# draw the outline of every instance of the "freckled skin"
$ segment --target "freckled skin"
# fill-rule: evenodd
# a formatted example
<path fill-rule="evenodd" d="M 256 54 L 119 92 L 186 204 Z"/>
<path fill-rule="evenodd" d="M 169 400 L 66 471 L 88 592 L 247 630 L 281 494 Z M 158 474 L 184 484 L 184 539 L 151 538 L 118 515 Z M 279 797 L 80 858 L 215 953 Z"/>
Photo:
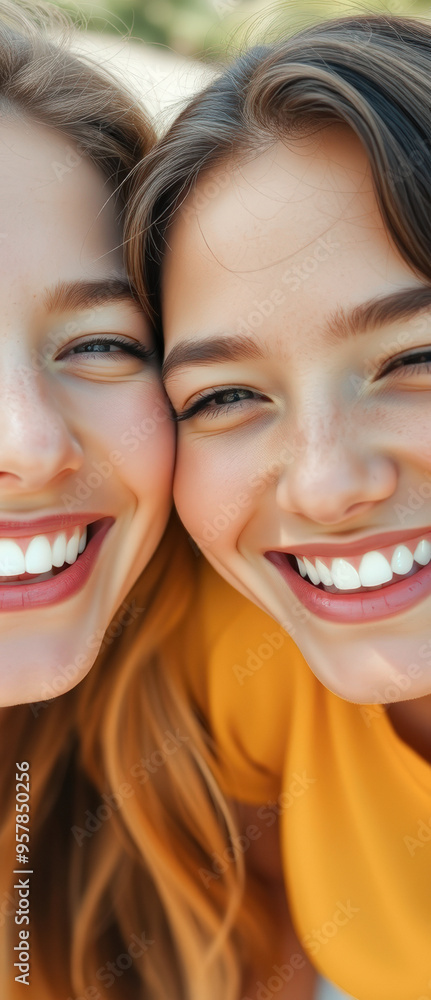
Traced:
<path fill-rule="evenodd" d="M 89 160 L 78 156 L 69 139 L 44 127 L 5 118 L 0 120 L 0 304 L 2 320 L 0 331 L 0 517 L 28 520 L 55 513 L 74 512 L 115 517 L 90 577 L 78 593 L 51 607 L 0 613 L 0 704 L 6 705 L 51 697 L 74 686 L 91 668 L 106 627 L 155 550 L 169 514 L 174 447 L 173 429 L 156 367 L 121 350 L 113 361 L 107 352 L 92 356 L 70 352 L 72 347 L 98 337 L 118 336 L 151 348 L 151 336 L 145 319 L 132 299 L 54 312 L 44 304 L 44 292 L 62 282 L 125 277 L 120 248 L 122 237 L 110 186 L 103 175 Z M 84 501 L 77 499 L 79 488 L 103 461 L 109 473 Z M 110 460 L 113 451 L 121 456 L 117 465 Z M 151 433 L 141 431 L 145 421 L 150 421 Z"/>
<path fill-rule="evenodd" d="M 409 502 L 409 489 L 416 490 L 431 478 L 431 372 L 381 376 L 382 358 L 431 346 L 430 313 L 342 339 L 335 322 L 325 333 L 328 316 L 400 289 L 420 287 L 420 282 L 394 249 L 383 226 L 371 184 L 369 165 L 358 140 L 342 126 L 325 129 L 312 139 L 281 142 L 245 161 L 230 165 L 230 182 L 202 207 L 197 200 L 208 177 L 202 178 L 170 228 L 163 278 L 166 355 L 183 339 L 248 334 L 268 352 L 266 358 L 196 365 L 175 372 L 165 385 L 176 411 L 181 413 L 203 393 L 225 387 L 244 387 L 255 394 L 234 409 L 197 415 L 179 424 L 178 460 L 174 488 L 175 501 L 187 529 L 201 546 L 210 562 L 228 581 L 281 623 L 292 622 L 296 641 L 319 680 L 343 698 L 364 703 L 388 700 L 384 689 L 406 675 L 407 666 L 415 662 L 420 670 L 400 690 L 400 699 L 414 699 L 431 692 L 431 657 L 423 653 L 430 636 L 431 604 L 430 598 L 387 620 L 359 624 L 329 623 L 297 607 L 297 600 L 274 566 L 264 558 L 267 550 L 354 537 L 406 529 L 430 529 L 430 499 L 401 517 L 397 510 Z M 215 169 L 209 179 L 218 182 Z"/>

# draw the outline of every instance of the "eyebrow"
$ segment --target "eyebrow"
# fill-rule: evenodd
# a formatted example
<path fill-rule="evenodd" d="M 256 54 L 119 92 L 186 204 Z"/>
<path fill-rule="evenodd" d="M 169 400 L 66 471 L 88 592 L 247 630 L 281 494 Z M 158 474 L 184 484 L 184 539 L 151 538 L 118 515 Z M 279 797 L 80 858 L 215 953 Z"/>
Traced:
<path fill-rule="evenodd" d="M 197 340 L 193 339 L 181 342 L 174 347 L 165 360 L 162 367 L 162 378 L 167 379 L 173 371 L 191 365 L 205 365 L 222 361 L 237 361 L 247 359 L 254 359 L 261 360 L 267 357 L 267 352 L 251 337 L 240 335 L 232 336 L 219 336 Z"/>
<path fill-rule="evenodd" d="M 69 282 L 59 281 L 51 288 L 45 290 L 43 304 L 47 312 L 75 310 L 92 306 L 102 305 L 112 301 L 129 300 L 136 301 L 133 291 L 126 277 L 107 277 L 102 279 L 90 280 L 80 280 Z"/>
<path fill-rule="evenodd" d="M 388 325 L 399 319 L 406 319 L 423 312 L 431 307 L 431 286 L 423 286 L 419 288 L 407 288 L 383 297 L 373 298 L 347 311 L 341 307 L 334 311 L 325 322 L 323 329 L 324 335 L 330 340 L 344 339 Z M 226 336 L 218 335 L 210 338 L 184 340 L 178 343 L 167 356 L 162 366 L 162 379 L 167 380 L 176 370 L 195 365 L 203 366 L 222 361 L 238 361 L 250 359 L 262 360 L 268 357 L 268 351 L 251 337 L 243 335 Z"/>
<path fill-rule="evenodd" d="M 431 286 L 424 286 L 417 288 L 406 288 L 386 296 L 373 298 L 348 311 L 341 308 L 337 309 L 326 321 L 323 329 L 325 334 L 329 338 L 346 339 L 357 334 L 366 333 L 383 327 L 401 319 L 408 319 L 423 312 L 431 307 Z"/>

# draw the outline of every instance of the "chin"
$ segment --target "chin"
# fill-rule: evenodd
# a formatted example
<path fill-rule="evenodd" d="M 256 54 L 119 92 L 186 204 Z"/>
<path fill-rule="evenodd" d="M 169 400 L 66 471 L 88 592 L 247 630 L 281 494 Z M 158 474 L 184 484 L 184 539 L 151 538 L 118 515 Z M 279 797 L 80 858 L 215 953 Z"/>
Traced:
<path fill-rule="evenodd" d="M 36 642 L 33 634 L 17 641 L 16 635 L 2 636 L 2 652 L 0 672 L 0 706 L 5 707 L 51 700 L 67 692 L 77 685 L 88 673 L 94 664 L 103 639 L 103 629 L 76 636 L 71 629 L 69 634 L 63 633 L 60 638 L 47 635 L 42 638 L 39 634 Z"/>
<path fill-rule="evenodd" d="M 431 690 L 431 643 L 425 631 L 422 637 L 396 634 L 392 635 L 359 637 L 357 631 L 354 638 L 342 637 L 333 626 L 331 635 L 323 635 L 308 621 L 306 625 L 297 627 L 294 640 L 312 671 L 321 683 L 340 698 L 357 704 L 390 704 L 398 701 L 409 700 L 428 695 Z"/>
<path fill-rule="evenodd" d="M 281 626 L 292 638 L 318 680 L 332 692 L 344 700 L 360 704 L 386 704 L 423 697 L 431 693 L 431 643 L 429 623 L 431 619 L 430 599 L 419 602 L 406 612 L 373 622 L 347 624 L 325 620 L 313 613 L 290 591 L 280 590 L 259 567 L 249 565 L 247 575 L 251 590 L 238 584 L 238 577 L 235 585 Z M 241 566 L 241 578 L 246 578 Z"/>

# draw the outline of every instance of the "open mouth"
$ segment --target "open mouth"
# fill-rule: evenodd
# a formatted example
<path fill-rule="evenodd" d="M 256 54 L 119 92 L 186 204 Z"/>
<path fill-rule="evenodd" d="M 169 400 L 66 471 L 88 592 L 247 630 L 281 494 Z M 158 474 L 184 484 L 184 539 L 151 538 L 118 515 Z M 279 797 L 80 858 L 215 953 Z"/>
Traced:
<path fill-rule="evenodd" d="M 91 573 L 104 539 L 115 519 L 111 517 L 102 517 L 92 522 L 68 526 L 62 529 L 28 537 L 0 537 L 0 610 L 17 610 L 49 604 L 54 604 L 75 594 L 83 587 Z"/>
<path fill-rule="evenodd" d="M 376 591 L 416 574 L 431 561 L 431 544 L 426 538 L 420 540 L 416 546 L 393 546 L 393 551 L 371 551 L 360 557 L 326 559 L 317 557 L 310 559 L 285 553 L 293 569 L 312 584 L 328 593 L 341 594 Z"/>
<path fill-rule="evenodd" d="M 360 621 L 366 619 L 376 619 L 399 613 L 431 592 L 431 531 L 398 544 L 389 545 L 379 549 L 343 557 L 311 556 L 279 551 L 270 551 L 265 553 L 266 558 L 276 567 L 294 592 L 307 607 L 320 616 L 335 621 Z"/>
<path fill-rule="evenodd" d="M 42 535 L 36 535 L 29 539 L 0 539 L 0 585 L 17 586 L 23 583 L 36 583 L 51 579 L 65 571 L 69 566 L 73 565 L 85 550 L 90 541 L 101 527 L 103 518 L 89 524 Z"/>

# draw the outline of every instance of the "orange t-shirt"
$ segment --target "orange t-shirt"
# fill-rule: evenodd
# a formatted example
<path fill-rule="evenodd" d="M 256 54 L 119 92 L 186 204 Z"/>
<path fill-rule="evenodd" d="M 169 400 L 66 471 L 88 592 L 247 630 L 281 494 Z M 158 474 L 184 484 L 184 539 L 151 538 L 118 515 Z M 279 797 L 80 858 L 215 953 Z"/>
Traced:
<path fill-rule="evenodd" d="M 262 805 L 257 814 L 263 828 L 280 816 L 285 877 L 292 914 L 299 937 L 317 970 L 359 1000 L 431 1000 L 431 767 L 397 736 L 382 706 L 359 706 L 340 699 L 317 681 L 288 633 L 229 586 L 202 559 L 198 595 L 186 627 L 184 643 L 186 679 L 190 693 L 209 723 L 221 756 L 224 792 L 242 801 Z"/>

